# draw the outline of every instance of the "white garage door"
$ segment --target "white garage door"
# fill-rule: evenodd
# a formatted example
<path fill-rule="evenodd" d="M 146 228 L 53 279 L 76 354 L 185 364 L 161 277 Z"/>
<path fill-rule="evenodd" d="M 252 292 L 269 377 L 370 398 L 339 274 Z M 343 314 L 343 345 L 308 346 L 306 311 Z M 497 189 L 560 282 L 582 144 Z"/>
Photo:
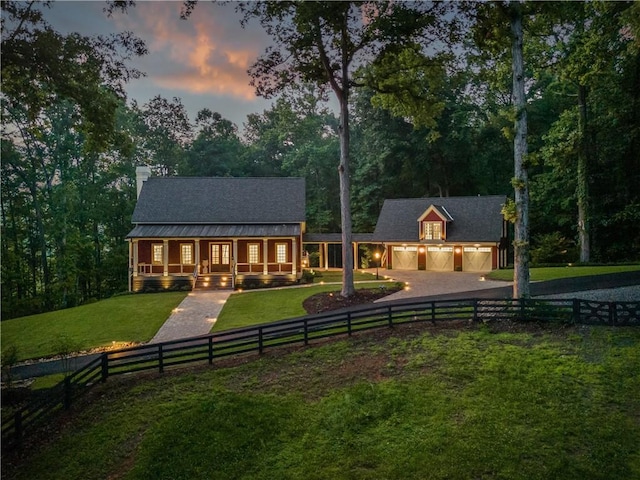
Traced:
<path fill-rule="evenodd" d="M 463 247 L 463 271 L 474 272 L 486 272 L 492 270 L 492 256 L 491 247 Z"/>
<path fill-rule="evenodd" d="M 417 247 L 411 247 L 409 246 L 405 247 L 399 246 L 393 247 L 392 265 L 393 269 L 404 270 L 417 270 Z"/>
<path fill-rule="evenodd" d="M 433 271 L 453 271 L 453 247 L 427 247 L 427 262 L 426 269 Z"/>

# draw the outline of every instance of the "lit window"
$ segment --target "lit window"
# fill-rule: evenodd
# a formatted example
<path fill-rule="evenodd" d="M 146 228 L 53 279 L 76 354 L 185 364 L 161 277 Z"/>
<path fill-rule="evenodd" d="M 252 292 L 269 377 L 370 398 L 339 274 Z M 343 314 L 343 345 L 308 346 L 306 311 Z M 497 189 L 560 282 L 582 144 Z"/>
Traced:
<path fill-rule="evenodd" d="M 218 244 L 214 244 L 211 246 L 212 250 L 211 256 L 212 264 L 216 265 L 220 264 L 220 245 Z"/>
<path fill-rule="evenodd" d="M 255 264 L 259 263 L 259 245 L 257 244 L 249 244 L 248 247 L 248 260 L 250 264 Z"/>
<path fill-rule="evenodd" d="M 228 244 L 223 244 L 222 246 L 222 250 L 221 263 L 224 265 L 229 265 L 230 263 L 230 245 Z"/>
<path fill-rule="evenodd" d="M 163 262 L 163 244 L 153 244 L 152 247 L 152 263 L 157 264 L 162 264 Z"/>
<path fill-rule="evenodd" d="M 283 243 L 278 243 L 280 244 L 276 244 L 276 263 L 286 263 L 287 261 L 287 245 Z"/>
<path fill-rule="evenodd" d="M 193 257 L 193 245 L 191 244 L 181 244 L 180 249 L 181 247 L 181 263 L 183 264 L 192 265 L 194 264 Z"/>
<path fill-rule="evenodd" d="M 441 222 L 424 222 L 424 240 L 438 240 L 442 239 L 442 226 Z"/>

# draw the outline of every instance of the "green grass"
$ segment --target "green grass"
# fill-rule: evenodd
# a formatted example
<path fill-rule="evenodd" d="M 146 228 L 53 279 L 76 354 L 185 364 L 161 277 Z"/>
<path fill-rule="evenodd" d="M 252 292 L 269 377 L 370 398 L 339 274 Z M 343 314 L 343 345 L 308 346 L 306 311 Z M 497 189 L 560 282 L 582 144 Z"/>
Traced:
<path fill-rule="evenodd" d="M 84 350 L 109 345 L 113 342 L 143 342 L 151 339 L 173 310 L 187 294 L 183 292 L 157 294 L 142 294 L 119 296 L 83 306 L 36 315 L 6 320 L 1 323 L 3 349 L 14 344 L 18 350 L 20 360 L 50 356 L 59 352 L 59 343 L 66 343 L 80 350 Z"/>
<path fill-rule="evenodd" d="M 340 290 L 340 285 L 331 284 L 319 285 L 313 285 L 275 290 L 258 290 L 235 293 L 229 297 L 212 330 L 214 332 L 232 328 L 236 328 L 301 316 L 306 314 L 303 305 L 303 301 L 310 296 L 320 293 Z M 355 288 L 378 288 L 382 286 L 391 286 L 389 282 L 357 284 Z"/>
<path fill-rule="evenodd" d="M 414 328 L 374 339 L 364 335 L 286 354 L 271 354 L 233 367 L 182 371 L 176 375 L 112 378 L 94 394 L 94 401 L 78 412 L 51 441 L 32 449 L 15 465 L 3 454 L 3 478 L 52 480 L 72 478 L 167 479 L 403 479 L 591 479 L 624 480 L 639 477 L 640 411 L 640 330 L 585 327 L 549 331 L 495 333 L 486 328 L 430 332 Z"/>
<path fill-rule="evenodd" d="M 314 283 L 319 283 L 323 282 L 326 283 L 342 283 L 342 270 L 327 270 L 327 271 L 316 269 L 312 269 L 317 274 L 314 278 Z M 354 270 L 354 281 L 358 282 L 361 281 L 375 281 L 375 275 L 368 272 L 358 270 Z"/>
<path fill-rule="evenodd" d="M 531 281 L 544 281 L 562 278 L 566 278 L 626 272 L 640 270 L 640 265 L 621 265 L 617 266 L 585 266 L 547 267 L 531 268 L 530 273 Z M 496 270 L 489 273 L 486 277 L 492 280 L 496 280 L 513 281 L 513 269 L 505 269 L 503 270 Z"/>

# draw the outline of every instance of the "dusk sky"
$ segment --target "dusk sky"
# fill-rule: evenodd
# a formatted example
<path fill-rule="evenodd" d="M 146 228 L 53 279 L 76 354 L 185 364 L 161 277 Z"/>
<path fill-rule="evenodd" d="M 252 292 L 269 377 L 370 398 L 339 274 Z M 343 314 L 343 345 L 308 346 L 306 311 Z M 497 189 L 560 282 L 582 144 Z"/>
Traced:
<path fill-rule="evenodd" d="M 131 81 L 127 87 L 128 98 L 137 100 L 141 105 L 158 94 L 166 98 L 179 97 L 187 109 L 192 122 L 200 109 L 207 108 L 232 121 L 241 129 L 248 113 L 261 113 L 271 106 L 272 101 L 257 97 L 249 83 L 248 68 L 264 50 L 269 39 L 257 22 L 252 22 L 244 30 L 240 25 L 234 4 L 215 5 L 207 1 L 200 1 L 189 20 L 181 20 L 179 14 L 182 3 L 178 1 L 141 1 L 125 15 L 115 11 L 111 19 L 102 11 L 106 4 L 102 1 L 54 1 L 50 9 L 44 9 L 45 17 L 60 33 L 77 32 L 85 35 L 106 34 L 130 30 L 145 41 L 149 52 L 146 56 L 135 60 L 134 66 L 145 73 L 146 77 Z"/>

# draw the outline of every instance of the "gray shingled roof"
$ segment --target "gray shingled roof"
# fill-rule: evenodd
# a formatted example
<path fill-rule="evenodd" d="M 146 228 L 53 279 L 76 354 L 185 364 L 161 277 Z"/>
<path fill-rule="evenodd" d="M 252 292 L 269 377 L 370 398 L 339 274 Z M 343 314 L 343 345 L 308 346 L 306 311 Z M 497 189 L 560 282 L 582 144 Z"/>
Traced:
<path fill-rule="evenodd" d="M 303 178 L 280 177 L 247 178 L 225 177 L 151 177 L 144 183 L 132 217 L 132 223 L 143 224 L 249 224 L 296 223 L 305 221 L 305 182 Z"/>
<path fill-rule="evenodd" d="M 501 209 L 507 198 L 503 196 L 470 196 L 468 197 L 444 197 L 386 200 L 379 216 L 373 236 L 373 241 L 402 242 L 419 242 L 419 234 L 418 219 L 431 205 L 444 207 L 454 221 L 447 223 L 447 242 L 499 242 L 502 234 L 502 221 Z"/>

